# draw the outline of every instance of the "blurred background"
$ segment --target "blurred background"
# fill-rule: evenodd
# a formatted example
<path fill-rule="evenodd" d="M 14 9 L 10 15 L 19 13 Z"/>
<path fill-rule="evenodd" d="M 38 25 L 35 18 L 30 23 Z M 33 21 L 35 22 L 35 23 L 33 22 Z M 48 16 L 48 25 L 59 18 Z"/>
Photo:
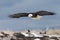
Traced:
<path fill-rule="evenodd" d="M 46 28 L 53 29 L 60 29 L 60 0 L 0 0 L 0 30 L 7 30 L 18 31 L 30 29 L 31 30 L 46 30 Z M 52 16 L 45 16 L 43 17 L 39 20 L 34 20 L 30 18 L 24 17 L 26 18 L 14 18 L 16 19 L 7 17 L 12 14 L 26 12 L 32 12 L 41 11 L 42 10 L 50 11 L 56 13 L 56 15 Z"/>

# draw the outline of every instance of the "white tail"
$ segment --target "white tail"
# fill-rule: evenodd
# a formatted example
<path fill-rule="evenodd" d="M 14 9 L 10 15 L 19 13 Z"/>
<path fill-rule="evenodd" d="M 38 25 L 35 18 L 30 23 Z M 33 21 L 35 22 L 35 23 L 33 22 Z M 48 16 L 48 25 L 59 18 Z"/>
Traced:
<path fill-rule="evenodd" d="M 37 17 L 31 19 L 37 19 L 37 20 L 42 18 L 42 16 L 37 15 Z"/>

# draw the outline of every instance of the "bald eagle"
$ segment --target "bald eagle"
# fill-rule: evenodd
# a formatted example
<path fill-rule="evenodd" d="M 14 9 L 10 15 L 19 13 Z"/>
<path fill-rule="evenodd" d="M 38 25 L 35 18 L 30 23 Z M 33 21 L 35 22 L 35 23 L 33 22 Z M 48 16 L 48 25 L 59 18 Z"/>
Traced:
<path fill-rule="evenodd" d="M 18 13 L 10 15 L 8 16 L 11 18 L 16 18 L 25 17 L 29 17 L 33 19 L 39 19 L 43 16 L 50 15 L 55 15 L 55 13 L 47 11 L 37 11 L 39 12 L 27 13 Z"/>

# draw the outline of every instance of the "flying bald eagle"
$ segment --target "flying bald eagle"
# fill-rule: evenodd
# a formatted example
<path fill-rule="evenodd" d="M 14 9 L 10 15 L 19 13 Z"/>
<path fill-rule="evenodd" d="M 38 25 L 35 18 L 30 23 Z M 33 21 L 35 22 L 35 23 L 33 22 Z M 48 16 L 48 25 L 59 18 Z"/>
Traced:
<path fill-rule="evenodd" d="M 54 15 L 55 13 L 47 11 L 37 11 L 39 12 L 29 13 L 19 13 L 11 15 L 8 16 L 11 18 L 15 18 L 26 17 L 31 17 L 33 19 L 39 19 L 43 16 L 50 15 Z"/>

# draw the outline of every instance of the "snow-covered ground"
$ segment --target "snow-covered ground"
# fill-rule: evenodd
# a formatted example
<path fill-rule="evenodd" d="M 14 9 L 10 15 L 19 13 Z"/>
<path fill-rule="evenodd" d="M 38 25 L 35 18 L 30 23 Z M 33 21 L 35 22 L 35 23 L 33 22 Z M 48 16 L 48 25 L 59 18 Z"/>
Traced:
<path fill-rule="evenodd" d="M 40 31 L 31 31 L 31 32 L 26 31 L 26 32 L 13 32 L 13 31 L 2 31 L 0 32 L 0 40 L 11 40 L 13 38 L 14 39 L 27 37 L 26 38 L 31 37 L 32 38 L 32 37 L 35 37 L 35 39 L 34 40 L 42 40 L 40 38 L 43 38 L 44 39 L 44 37 L 46 37 L 49 38 L 49 40 L 53 40 L 53 39 L 50 39 L 51 37 L 55 37 L 60 40 L 60 35 L 50 35 L 50 34 L 42 33 L 40 34 Z M 54 40 L 56 40 L 54 39 Z M 8 35 L 7 34 L 8 34 Z"/>

